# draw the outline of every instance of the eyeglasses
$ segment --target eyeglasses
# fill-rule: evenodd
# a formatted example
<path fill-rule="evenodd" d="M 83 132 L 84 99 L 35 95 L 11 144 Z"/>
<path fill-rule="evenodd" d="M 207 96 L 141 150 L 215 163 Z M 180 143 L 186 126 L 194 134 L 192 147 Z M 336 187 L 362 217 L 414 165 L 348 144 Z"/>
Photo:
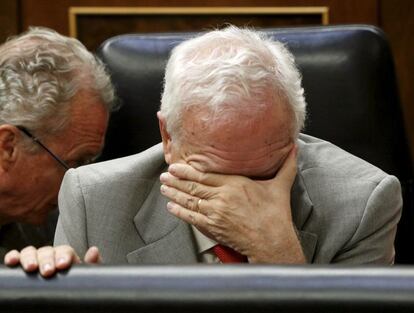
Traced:
<path fill-rule="evenodd" d="M 25 127 L 21 126 L 16 126 L 16 127 L 31 139 L 39 145 L 53 158 L 62 166 L 67 170 L 70 169 L 70 168 L 66 162 L 65 162 L 55 154 L 48 148 L 37 138 L 28 131 Z"/>

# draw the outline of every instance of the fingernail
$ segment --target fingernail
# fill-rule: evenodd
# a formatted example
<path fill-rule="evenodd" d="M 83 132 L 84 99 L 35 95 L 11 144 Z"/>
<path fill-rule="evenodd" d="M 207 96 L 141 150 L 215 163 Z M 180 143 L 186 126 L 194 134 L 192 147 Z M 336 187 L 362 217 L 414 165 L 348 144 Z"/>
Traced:
<path fill-rule="evenodd" d="M 43 265 L 42 268 L 44 272 L 49 272 L 52 268 L 52 266 L 48 263 L 47 263 Z"/>
<path fill-rule="evenodd" d="M 161 193 L 165 193 L 166 192 L 168 187 L 165 185 L 161 185 L 160 189 Z"/>
<path fill-rule="evenodd" d="M 176 164 L 171 164 L 168 169 L 168 171 L 172 174 L 174 174 L 176 172 L 177 168 Z"/>
<path fill-rule="evenodd" d="M 62 265 L 66 263 L 66 259 L 62 257 L 58 259 L 57 262 L 58 265 Z"/>
<path fill-rule="evenodd" d="M 15 263 L 16 262 L 16 258 L 14 257 L 6 256 L 4 262 L 5 260 L 5 264 Z"/>
<path fill-rule="evenodd" d="M 170 212 L 173 208 L 173 204 L 170 202 L 168 202 L 167 204 L 167 208 Z"/>
<path fill-rule="evenodd" d="M 34 269 L 36 265 L 35 261 L 33 260 L 28 260 L 26 263 L 26 268 L 30 270 L 30 269 Z"/>
<path fill-rule="evenodd" d="M 168 173 L 162 173 L 160 176 L 160 181 L 162 182 L 166 182 L 168 178 Z"/>

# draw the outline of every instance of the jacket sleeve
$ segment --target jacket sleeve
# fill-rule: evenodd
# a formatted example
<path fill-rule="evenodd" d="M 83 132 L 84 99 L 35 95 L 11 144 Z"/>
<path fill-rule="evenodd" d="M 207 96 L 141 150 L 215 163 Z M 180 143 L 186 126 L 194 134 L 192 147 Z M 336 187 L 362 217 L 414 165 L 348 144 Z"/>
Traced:
<path fill-rule="evenodd" d="M 401 216 L 402 204 L 402 196 L 400 183 L 396 177 L 392 176 L 386 176 L 374 189 L 369 196 L 359 225 L 355 233 L 345 246 L 338 253 L 332 261 L 333 263 L 352 264 L 393 264 L 395 255 L 394 243 L 396 232 L 398 222 Z"/>
<path fill-rule="evenodd" d="M 59 205 L 59 217 L 56 229 L 54 241 L 54 246 L 66 244 L 74 248 L 78 255 L 79 255 L 82 259 L 88 248 L 86 223 L 85 204 L 84 197 L 76 169 L 71 169 L 65 174 L 59 193 L 58 201 Z"/>

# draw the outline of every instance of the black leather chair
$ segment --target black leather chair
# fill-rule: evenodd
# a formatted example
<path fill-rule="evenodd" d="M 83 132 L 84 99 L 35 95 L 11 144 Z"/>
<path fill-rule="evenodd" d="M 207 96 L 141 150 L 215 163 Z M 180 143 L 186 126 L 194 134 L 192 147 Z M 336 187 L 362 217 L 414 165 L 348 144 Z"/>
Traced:
<path fill-rule="evenodd" d="M 412 182 L 413 175 L 411 159 L 404 129 L 392 57 L 389 46 L 382 31 L 375 27 L 362 25 L 337 26 L 311 27 L 263 30 L 273 38 L 286 43 L 295 56 L 298 65 L 303 74 L 303 80 L 309 112 L 305 133 L 330 141 L 356 155 L 397 176 L 402 183 L 404 191 L 404 209 L 397 236 L 397 262 L 414 264 L 414 218 Z M 112 116 L 108 132 L 106 146 L 102 158 L 109 159 L 136 153 L 160 141 L 156 113 L 159 107 L 163 81 L 164 68 L 171 49 L 178 43 L 195 34 L 187 33 L 173 34 L 140 34 L 124 35 L 108 39 L 101 47 L 98 53 L 102 59 L 108 66 L 123 106 L 119 111 Z"/>
<path fill-rule="evenodd" d="M 155 313 L 201 313 L 211 312 L 256 313 L 271 312 L 296 313 L 387 312 L 398 313 L 414 311 L 414 271 L 410 268 L 353 268 L 309 267 L 234 266 L 205 266 L 89 267 L 74 267 L 67 273 L 61 273 L 46 281 L 35 274 L 27 275 L 19 269 L 15 270 L 0 268 L 0 312 L 31 312 L 88 313 L 92 312 Z"/>

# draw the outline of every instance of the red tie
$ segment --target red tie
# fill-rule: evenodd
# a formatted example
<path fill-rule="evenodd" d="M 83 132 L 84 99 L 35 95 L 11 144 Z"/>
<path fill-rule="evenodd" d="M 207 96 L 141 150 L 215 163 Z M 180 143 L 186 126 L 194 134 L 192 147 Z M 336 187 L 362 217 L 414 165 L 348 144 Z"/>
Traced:
<path fill-rule="evenodd" d="M 213 247 L 214 254 L 215 253 L 222 263 L 245 263 L 248 261 L 246 256 L 245 256 L 226 246 L 224 246 L 219 244 Z"/>

